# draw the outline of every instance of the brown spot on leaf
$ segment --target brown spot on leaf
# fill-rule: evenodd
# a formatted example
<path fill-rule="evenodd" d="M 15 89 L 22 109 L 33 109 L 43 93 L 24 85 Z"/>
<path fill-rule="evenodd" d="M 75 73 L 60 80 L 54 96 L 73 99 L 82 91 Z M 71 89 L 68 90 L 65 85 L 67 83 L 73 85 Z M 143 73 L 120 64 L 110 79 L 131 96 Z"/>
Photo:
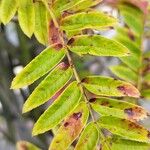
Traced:
<path fill-rule="evenodd" d="M 132 31 L 130 30 L 129 29 L 128 34 L 129 38 L 133 41 L 135 41 L 135 37 Z"/>
<path fill-rule="evenodd" d="M 134 97 L 138 98 L 140 95 L 139 91 L 133 86 L 129 85 L 121 85 L 123 86 L 118 86 L 117 88 L 123 95 L 128 96 Z"/>
<path fill-rule="evenodd" d="M 60 43 L 61 45 L 62 42 L 61 37 L 61 33 L 59 29 L 55 26 L 53 21 L 51 21 L 49 27 L 49 43 L 51 44 Z"/>
<path fill-rule="evenodd" d="M 88 83 L 90 81 L 86 78 L 84 78 L 84 80 L 83 78 L 81 82 Z"/>
<path fill-rule="evenodd" d="M 67 70 L 69 66 L 70 65 L 63 62 L 59 64 L 59 68 L 63 70 Z"/>
<path fill-rule="evenodd" d="M 81 130 L 82 126 L 81 120 L 82 114 L 82 112 L 76 112 L 78 113 L 74 113 L 65 121 L 64 125 L 64 129 L 68 132 L 69 132 L 69 134 L 71 137 L 72 138 L 76 136 Z"/>
<path fill-rule="evenodd" d="M 150 131 L 148 131 L 147 137 L 150 138 Z"/>
<path fill-rule="evenodd" d="M 108 101 L 104 101 L 100 104 L 103 106 L 108 106 L 109 104 L 109 102 Z"/>
<path fill-rule="evenodd" d="M 72 38 L 68 41 L 67 45 L 71 45 L 75 40 L 76 39 Z"/>
<path fill-rule="evenodd" d="M 148 113 L 143 109 L 140 107 L 134 107 L 132 108 L 128 108 L 124 110 L 125 114 L 127 114 L 128 118 L 128 119 L 133 120 L 137 120 L 137 121 L 141 119 L 146 118 Z"/>
<path fill-rule="evenodd" d="M 59 50 L 63 48 L 63 45 L 60 43 L 56 43 L 58 44 L 54 45 L 54 48 L 57 50 Z"/>
<path fill-rule="evenodd" d="M 89 102 L 94 103 L 96 100 L 96 98 L 91 98 L 89 101 Z"/>
<path fill-rule="evenodd" d="M 80 117 L 81 119 L 82 113 L 80 112 L 76 113 L 74 113 L 73 116 L 74 119 L 78 120 Z"/>
<path fill-rule="evenodd" d="M 63 11 L 62 16 L 62 18 L 64 18 L 68 16 L 73 14 L 73 12 L 71 11 Z"/>
<path fill-rule="evenodd" d="M 69 122 L 65 122 L 64 125 L 66 128 L 69 124 Z"/>
<path fill-rule="evenodd" d="M 124 112 L 129 116 L 134 116 L 134 113 L 132 108 L 127 108 L 129 109 L 125 109 Z"/>

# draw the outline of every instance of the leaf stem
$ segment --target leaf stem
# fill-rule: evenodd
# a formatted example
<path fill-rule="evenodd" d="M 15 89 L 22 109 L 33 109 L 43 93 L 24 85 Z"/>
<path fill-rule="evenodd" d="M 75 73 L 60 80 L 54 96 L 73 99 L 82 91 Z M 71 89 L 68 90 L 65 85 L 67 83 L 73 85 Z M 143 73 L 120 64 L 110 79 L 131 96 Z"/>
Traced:
<path fill-rule="evenodd" d="M 60 30 L 60 27 L 55 16 L 53 12 L 49 7 L 47 4 L 45 4 L 51 16 L 55 26 L 59 29 L 62 34 L 60 35 L 59 36 L 61 40 L 61 41 L 64 45 L 65 48 L 66 46 L 66 53 L 69 64 L 72 68 L 75 78 L 79 86 L 80 90 L 83 95 L 83 96 L 88 108 L 93 122 L 96 123 L 97 127 L 100 128 L 100 130 L 99 131 L 101 136 L 106 144 L 107 148 L 110 149 L 110 147 L 106 140 L 105 141 L 105 137 L 102 131 L 101 130 L 101 128 L 96 121 L 96 119 L 92 110 L 91 104 L 90 104 L 87 96 L 83 85 L 82 86 L 81 80 L 77 71 L 74 65 L 73 60 L 70 54 L 70 50 L 65 41 L 63 37 L 64 33 Z"/>

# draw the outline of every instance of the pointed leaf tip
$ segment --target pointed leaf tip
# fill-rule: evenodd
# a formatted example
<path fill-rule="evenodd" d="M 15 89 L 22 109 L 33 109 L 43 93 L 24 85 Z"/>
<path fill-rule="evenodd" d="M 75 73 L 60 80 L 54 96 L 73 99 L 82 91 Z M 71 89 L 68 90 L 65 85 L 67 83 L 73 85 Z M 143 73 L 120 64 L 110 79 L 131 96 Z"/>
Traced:
<path fill-rule="evenodd" d="M 140 96 L 140 92 L 137 90 L 139 89 L 137 89 L 133 86 L 129 84 L 124 85 L 120 86 L 117 87 L 118 91 L 119 91 L 126 96 L 131 96 L 132 97 L 139 98 Z"/>
<path fill-rule="evenodd" d="M 101 76 L 89 76 L 91 77 L 86 77 L 86 78 L 82 80 L 83 84 L 87 90 L 88 89 L 91 92 L 97 95 L 108 96 L 114 96 L 119 97 L 126 96 L 138 98 L 140 97 L 140 93 L 132 84 L 119 80 L 114 79 L 109 77 Z"/>

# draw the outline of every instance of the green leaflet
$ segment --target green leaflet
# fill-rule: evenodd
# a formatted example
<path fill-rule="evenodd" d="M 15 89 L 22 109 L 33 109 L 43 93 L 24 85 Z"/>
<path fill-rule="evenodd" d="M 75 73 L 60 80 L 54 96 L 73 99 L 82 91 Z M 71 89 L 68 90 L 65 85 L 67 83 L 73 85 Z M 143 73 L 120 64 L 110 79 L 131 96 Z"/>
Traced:
<path fill-rule="evenodd" d="M 120 97 L 125 96 L 134 97 L 138 98 L 140 95 L 139 91 L 132 85 L 126 82 L 120 80 L 116 80 L 112 78 L 101 76 L 92 76 L 90 77 L 86 77 L 86 78 L 82 80 L 83 84 L 84 85 L 86 89 L 93 93 L 97 95 L 108 96 L 113 96 Z"/>
<path fill-rule="evenodd" d="M 140 47 L 141 43 L 141 39 L 140 35 L 138 35 L 131 31 L 130 28 L 126 27 L 121 27 L 119 26 L 115 28 L 115 29 L 117 33 L 117 37 L 120 37 L 129 43 L 129 45 L 132 45 L 130 46 L 135 45 L 136 47 Z M 138 52 L 141 53 L 140 49 L 139 48 Z"/>
<path fill-rule="evenodd" d="M 53 45 L 47 48 L 34 59 L 14 78 L 12 82 L 11 88 L 14 89 L 20 88 L 24 86 L 29 85 L 51 70 L 52 69 L 62 60 L 65 55 L 65 49 L 57 50 L 56 49 L 58 45 Z"/>
<path fill-rule="evenodd" d="M 0 13 L 1 11 L 0 16 L 0 20 L 5 24 L 6 24 L 12 19 L 16 12 L 18 5 L 18 4 L 17 0 L 2 0 L 1 2 L 0 9 Z"/>
<path fill-rule="evenodd" d="M 135 44 L 135 42 L 125 36 L 123 36 L 119 34 L 119 36 L 118 34 L 115 38 L 116 40 L 124 45 L 130 50 L 131 54 L 131 55 L 127 57 L 123 57 L 119 59 L 133 70 L 136 71 L 140 68 L 140 64 L 139 61 L 141 54 L 140 48 Z"/>
<path fill-rule="evenodd" d="M 89 111 L 86 104 L 87 103 L 81 102 L 75 109 L 65 120 L 59 129 L 58 128 L 57 134 L 54 138 L 50 146 L 49 150 L 58 150 L 56 149 L 62 150 L 66 150 L 76 138 L 77 138 L 84 127 L 87 121 L 89 115 Z"/>
<path fill-rule="evenodd" d="M 61 28 L 64 30 L 81 30 L 90 28 L 91 29 L 102 29 L 107 27 L 112 26 L 117 23 L 117 20 L 115 18 L 111 17 L 110 17 L 107 15 L 101 12 L 97 11 L 92 11 L 88 12 L 85 12 L 77 13 L 73 15 L 68 16 L 63 19 L 62 18 L 61 24 Z"/>
<path fill-rule="evenodd" d="M 24 33 L 29 37 L 31 37 L 34 31 L 35 27 L 35 14 L 33 0 L 19 0 L 19 5 L 18 14 L 18 18 L 20 26 Z"/>
<path fill-rule="evenodd" d="M 77 144 L 75 148 L 75 150 L 95 150 L 99 139 L 99 133 L 98 131 L 95 123 L 92 122 L 88 124 L 85 128 L 81 135 Z"/>
<path fill-rule="evenodd" d="M 122 35 L 118 34 L 115 38 L 115 40 L 116 40 L 121 43 L 129 49 L 131 53 L 132 54 L 138 58 L 139 59 L 141 55 L 141 52 L 140 47 L 137 46 L 139 45 L 135 44 L 136 43 L 124 35 Z"/>
<path fill-rule="evenodd" d="M 126 139 L 137 141 L 144 142 L 150 142 L 150 132 L 148 130 L 141 126 L 133 122 L 127 120 L 114 117 L 110 116 L 106 116 L 108 117 L 101 117 L 98 122 L 102 129 L 103 128 L 107 129 L 114 134 L 118 135 Z"/>
<path fill-rule="evenodd" d="M 37 38 L 39 42 L 45 45 L 48 43 L 48 32 L 49 18 L 47 10 L 45 6 L 42 2 L 38 1 L 40 2 L 36 2 L 34 3 L 35 9 L 35 29 L 34 33 L 36 38 Z"/>
<path fill-rule="evenodd" d="M 109 139 L 110 145 L 111 150 L 149 150 L 150 146 L 150 144 L 139 142 L 129 140 L 114 138 L 113 139 Z M 106 146 L 105 148 L 105 145 L 102 144 L 102 149 L 104 150 L 108 150 Z"/>
<path fill-rule="evenodd" d="M 47 110 L 43 113 L 35 124 L 33 130 L 33 135 L 35 135 L 43 133 L 51 129 L 61 122 L 77 105 L 81 98 L 81 92 L 77 84 L 77 82 L 72 82 L 66 89 L 54 102 Z"/>
<path fill-rule="evenodd" d="M 77 11 L 85 9 L 93 6 L 96 5 L 102 1 L 103 0 L 75 0 L 71 1 L 65 0 L 61 1 L 63 0 L 56 0 L 53 5 L 53 9 L 56 11 L 61 12 L 68 10 Z"/>
<path fill-rule="evenodd" d="M 17 143 L 17 150 L 25 150 L 23 149 L 30 150 L 42 150 L 40 149 L 31 143 L 30 143 L 26 141 L 20 141 L 18 142 Z"/>
<path fill-rule="evenodd" d="M 123 101 L 114 99 L 106 98 L 100 97 L 102 98 L 95 98 L 90 100 L 91 102 L 92 108 L 97 112 L 104 116 L 114 116 L 120 118 L 129 120 L 136 121 L 143 119 L 145 119 L 147 116 L 148 112 L 143 108 L 137 105 Z"/>
<path fill-rule="evenodd" d="M 87 9 L 94 6 L 98 5 L 102 0 L 81 0 L 81 2 L 76 5 L 72 8 L 70 9 L 73 11 L 79 11 Z"/>
<path fill-rule="evenodd" d="M 116 41 L 109 39 L 99 35 L 92 35 L 94 36 L 87 35 L 83 35 L 81 36 L 76 36 L 74 37 L 68 42 L 70 50 L 80 55 L 85 54 L 89 54 L 99 56 L 119 56 L 117 57 L 125 56 L 129 55 L 129 50 L 124 46 Z"/>
<path fill-rule="evenodd" d="M 136 72 L 136 70 L 137 72 L 140 67 L 139 59 L 135 56 L 131 54 L 131 56 L 123 57 L 119 58 L 120 60 L 130 68 Z"/>
<path fill-rule="evenodd" d="M 120 6 L 120 11 L 122 15 L 123 16 L 125 21 L 130 28 L 131 26 L 131 30 L 132 28 L 135 32 L 136 33 L 139 35 L 140 34 L 143 32 L 143 20 L 140 19 L 144 18 L 144 16 L 140 10 L 136 7 L 133 7 L 129 5 L 124 5 L 126 4 Z"/>
<path fill-rule="evenodd" d="M 150 99 L 150 89 L 144 89 L 143 91 L 142 89 L 141 95 L 145 98 Z"/>
<path fill-rule="evenodd" d="M 114 66 L 110 67 L 111 71 L 117 76 L 120 78 L 132 83 L 135 84 L 137 83 L 138 77 L 136 73 L 129 68 L 126 67 L 121 65 L 116 65 L 118 66 Z"/>
<path fill-rule="evenodd" d="M 47 101 L 57 92 L 63 87 L 64 87 L 67 82 L 69 81 L 72 76 L 73 72 L 71 68 L 69 66 L 69 68 L 63 63 L 62 63 L 52 71 L 39 85 L 33 92 L 29 97 L 25 103 L 23 109 L 23 111 L 24 113 L 33 109 L 39 106 Z"/>

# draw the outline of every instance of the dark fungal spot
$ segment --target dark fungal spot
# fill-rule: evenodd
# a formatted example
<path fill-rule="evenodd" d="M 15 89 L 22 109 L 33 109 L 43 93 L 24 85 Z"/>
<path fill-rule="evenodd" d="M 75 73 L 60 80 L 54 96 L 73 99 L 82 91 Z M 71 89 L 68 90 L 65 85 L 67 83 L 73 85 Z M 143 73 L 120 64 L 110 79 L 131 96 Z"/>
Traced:
<path fill-rule="evenodd" d="M 96 98 L 92 98 L 88 101 L 92 103 L 96 101 Z"/>
<path fill-rule="evenodd" d="M 60 31 L 59 28 L 56 27 L 53 21 L 51 21 L 49 27 L 49 43 L 54 44 L 58 43 L 62 43 L 62 41 L 60 37 L 62 36 Z"/>
<path fill-rule="evenodd" d="M 63 45 L 61 43 L 59 43 L 55 45 L 54 44 L 54 48 L 57 50 L 59 50 L 63 48 Z"/>
<path fill-rule="evenodd" d="M 75 40 L 76 39 L 72 38 L 68 41 L 67 45 L 71 45 Z"/>
<path fill-rule="evenodd" d="M 60 143 L 60 141 L 56 141 L 56 143 Z"/>
<path fill-rule="evenodd" d="M 104 101 L 100 104 L 103 106 L 108 106 L 109 104 L 109 102 L 108 101 Z"/>
<path fill-rule="evenodd" d="M 132 108 L 127 108 L 129 109 L 125 109 L 124 112 L 129 116 L 134 116 L 134 113 Z"/>
<path fill-rule="evenodd" d="M 148 131 L 147 137 L 150 138 L 150 131 Z"/>
<path fill-rule="evenodd" d="M 81 82 L 88 83 L 88 79 L 86 78 L 85 78 L 81 80 Z"/>
<path fill-rule="evenodd" d="M 64 127 L 67 127 L 69 124 L 69 122 L 65 122 L 64 125 Z"/>
<path fill-rule="evenodd" d="M 73 116 L 74 119 L 77 120 L 80 118 L 81 118 L 82 114 L 81 112 L 77 112 L 79 113 L 74 113 Z"/>
<path fill-rule="evenodd" d="M 120 91 L 123 95 L 128 96 L 139 98 L 140 94 L 138 90 L 133 86 L 129 84 L 124 84 L 126 85 L 119 86 L 117 87 L 118 91 Z"/>
<path fill-rule="evenodd" d="M 70 65 L 63 62 L 59 64 L 59 68 L 63 70 L 67 70 L 69 66 Z"/>
<path fill-rule="evenodd" d="M 144 128 L 139 125 L 135 123 L 131 122 L 129 124 L 129 129 L 140 129 L 138 130 L 142 129 Z M 139 132 L 140 132 L 141 131 L 139 131 Z"/>

